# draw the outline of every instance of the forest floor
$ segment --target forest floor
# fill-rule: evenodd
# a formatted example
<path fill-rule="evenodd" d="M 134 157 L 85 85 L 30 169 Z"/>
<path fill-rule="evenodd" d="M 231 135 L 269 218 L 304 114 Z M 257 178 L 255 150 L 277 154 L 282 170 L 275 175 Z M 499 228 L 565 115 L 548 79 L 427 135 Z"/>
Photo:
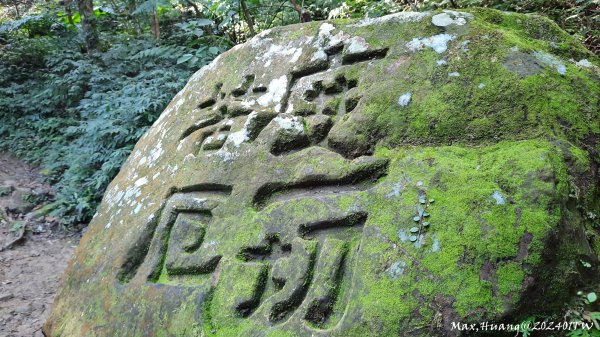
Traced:
<path fill-rule="evenodd" d="M 0 153 L 0 337 L 42 337 L 41 328 L 50 311 L 60 280 L 70 258 L 79 240 L 79 235 L 61 230 L 56 220 L 46 215 L 48 207 L 44 207 L 51 200 L 54 193 L 34 168 L 11 156 Z"/>

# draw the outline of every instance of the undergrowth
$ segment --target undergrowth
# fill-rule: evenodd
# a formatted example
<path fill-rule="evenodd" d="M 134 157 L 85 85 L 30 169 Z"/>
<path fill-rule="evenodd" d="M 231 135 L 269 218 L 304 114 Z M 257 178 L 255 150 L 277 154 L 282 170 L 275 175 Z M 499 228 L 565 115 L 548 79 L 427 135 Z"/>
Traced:
<path fill-rule="evenodd" d="M 103 51 L 94 53 L 84 53 L 78 47 L 81 43 L 79 34 L 66 26 L 41 18 L 0 26 L 0 41 L 8 41 L 0 53 L 0 150 L 9 151 L 41 167 L 43 173 L 55 187 L 57 191 L 55 208 L 51 214 L 66 225 L 89 222 L 105 189 L 130 153 L 135 143 L 156 119 L 172 98 L 184 85 L 193 72 L 230 46 L 225 42 L 216 40 L 213 46 L 206 43 L 198 45 L 196 40 L 185 41 L 185 31 L 181 29 L 159 42 L 150 36 L 131 36 L 127 34 L 103 34 Z"/>

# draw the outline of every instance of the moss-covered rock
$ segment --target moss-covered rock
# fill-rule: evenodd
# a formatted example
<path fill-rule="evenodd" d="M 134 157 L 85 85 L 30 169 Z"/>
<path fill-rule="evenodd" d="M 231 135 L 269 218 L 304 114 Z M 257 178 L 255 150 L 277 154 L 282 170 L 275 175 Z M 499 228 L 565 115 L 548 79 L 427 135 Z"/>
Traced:
<path fill-rule="evenodd" d="M 47 336 L 456 336 L 451 322 L 472 323 L 487 321 L 517 323 L 530 315 L 560 313 L 562 304 L 581 287 L 598 287 L 599 232 L 594 224 L 600 211 L 598 175 L 600 74 L 599 60 L 549 20 L 536 16 L 477 9 L 462 12 L 402 13 L 375 19 L 317 22 L 269 30 L 226 53 L 194 75 L 136 147 L 117 178 L 112 183 L 71 264 L 44 329 Z"/>

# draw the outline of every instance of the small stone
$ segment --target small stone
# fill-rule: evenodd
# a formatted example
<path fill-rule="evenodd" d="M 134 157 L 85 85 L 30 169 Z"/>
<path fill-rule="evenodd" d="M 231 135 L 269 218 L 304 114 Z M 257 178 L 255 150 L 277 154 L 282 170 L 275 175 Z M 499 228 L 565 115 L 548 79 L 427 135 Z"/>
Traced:
<path fill-rule="evenodd" d="M 415 216 L 414 218 L 413 216 L 413 220 L 416 222 L 420 221 L 420 217 L 419 216 Z"/>
<path fill-rule="evenodd" d="M 428 222 L 423 222 L 422 226 L 423 224 L 423 227 L 427 227 L 431 224 Z"/>
<path fill-rule="evenodd" d="M 33 306 L 32 308 L 31 304 L 25 304 L 15 309 L 15 311 L 17 314 L 28 315 L 33 311 Z"/>
<path fill-rule="evenodd" d="M 413 235 L 409 237 L 409 240 L 412 242 L 416 242 L 417 240 L 417 236 Z"/>
<path fill-rule="evenodd" d="M 411 233 L 415 233 L 419 232 L 419 228 L 417 227 L 412 227 L 410 230 Z"/>
<path fill-rule="evenodd" d="M 435 200 L 432 198 L 433 199 L 429 199 L 429 203 L 434 203 Z"/>
<path fill-rule="evenodd" d="M 10 200 L 6 203 L 5 208 L 10 212 L 23 214 L 27 214 L 33 209 L 35 205 L 29 201 L 35 195 L 33 190 L 29 188 L 18 187 L 14 189 L 11 195 Z"/>
<path fill-rule="evenodd" d="M 7 293 L 1 293 L 0 296 L 0 302 L 4 302 L 9 300 L 13 298 L 14 298 L 13 294 Z"/>

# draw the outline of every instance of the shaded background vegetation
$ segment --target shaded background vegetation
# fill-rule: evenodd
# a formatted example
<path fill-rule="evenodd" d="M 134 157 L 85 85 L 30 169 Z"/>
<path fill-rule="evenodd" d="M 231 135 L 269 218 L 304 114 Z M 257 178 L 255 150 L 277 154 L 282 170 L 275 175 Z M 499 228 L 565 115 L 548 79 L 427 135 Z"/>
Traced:
<path fill-rule="evenodd" d="M 549 16 L 596 54 L 600 54 L 600 9 L 598 0 L 519 1 L 513 0 L 350 0 L 112 0 L 0 0 L 0 151 L 9 151 L 40 166 L 44 174 L 57 190 L 52 215 L 58 217 L 65 226 L 88 223 L 105 189 L 131 151 L 135 143 L 156 119 L 177 91 L 181 89 L 193 72 L 209 62 L 218 54 L 268 28 L 305 21 L 355 17 L 374 17 L 396 12 L 477 6 L 522 12 L 538 12 Z"/>

